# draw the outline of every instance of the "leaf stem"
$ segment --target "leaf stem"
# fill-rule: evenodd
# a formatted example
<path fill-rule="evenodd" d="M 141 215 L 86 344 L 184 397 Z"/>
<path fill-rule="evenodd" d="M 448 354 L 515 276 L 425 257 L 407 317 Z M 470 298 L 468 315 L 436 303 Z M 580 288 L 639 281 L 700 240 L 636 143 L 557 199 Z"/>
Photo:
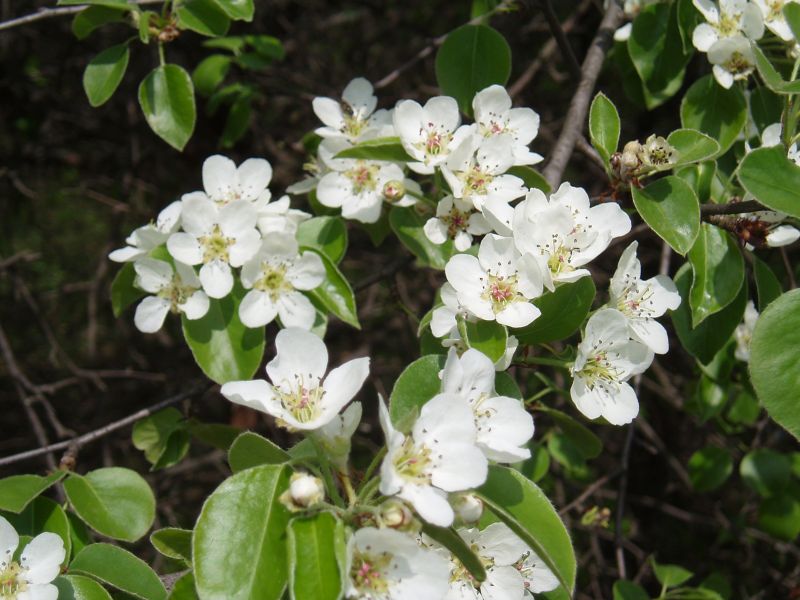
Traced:
<path fill-rule="evenodd" d="M 159 42 L 158 46 L 159 60 L 160 64 L 162 67 L 166 65 L 164 46 L 163 42 Z"/>

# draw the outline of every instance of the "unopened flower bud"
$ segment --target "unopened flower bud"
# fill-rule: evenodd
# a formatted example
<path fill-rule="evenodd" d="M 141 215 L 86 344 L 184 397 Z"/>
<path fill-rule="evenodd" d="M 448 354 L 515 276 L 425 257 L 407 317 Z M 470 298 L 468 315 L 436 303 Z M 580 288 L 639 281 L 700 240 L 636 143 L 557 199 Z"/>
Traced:
<path fill-rule="evenodd" d="M 291 511 L 296 512 L 310 508 L 321 502 L 324 498 L 324 489 L 322 481 L 318 478 L 312 475 L 298 472 L 292 475 L 290 481 L 289 489 L 281 495 L 280 501 Z"/>
<path fill-rule="evenodd" d="M 460 494 L 451 500 L 451 504 L 457 517 L 465 524 L 472 524 L 477 522 L 482 516 L 484 506 L 482 501 L 474 494 Z"/>
<path fill-rule="evenodd" d="M 381 505 L 379 515 L 380 521 L 384 527 L 396 529 L 405 530 L 414 525 L 416 521 L 412 512 L 404 503 L 396 500 L 388 500 Z"/>
<path fill-rule="evenodd" d="M 383 188 L 383 196 L 389 203 L 393 203 L 402 199 L 405 195 L 406 191 L 404 182 L 400 180 L 391 180 L 386 183 Z"/>

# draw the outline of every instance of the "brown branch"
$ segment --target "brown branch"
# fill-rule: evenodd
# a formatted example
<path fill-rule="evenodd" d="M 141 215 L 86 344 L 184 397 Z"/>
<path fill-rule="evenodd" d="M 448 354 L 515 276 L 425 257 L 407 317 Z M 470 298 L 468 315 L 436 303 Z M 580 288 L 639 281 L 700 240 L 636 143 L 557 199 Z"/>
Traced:
<path fill-rule="evenodd" d="M 405 267 L 413 262 L 414 256 L 408 255 L 398 259 L 379 270 L 359 281 L 353 285 L 354 292 L 359 292 L 382 280 L 391 278 Z"/>
<path fill-rule="evenodd" d="M 41 20 L 56 17 L 74 14 L 80 12 L 88 7 L 88 5 L 80 5 L 78 6 L 54 7 L 55 8 L 47 7 L 40 8 L 37 12 L 0 22 L 0 31 L 35 22 Z M 140 5 L 159 4 L 165 0 L 134 0 L 133 4 Z"/>
<path fill-rule="evenodd" d="M 581 68 L 581 78 L 571 102 L 561 133 L 551 153 L 551 159 L 542 173 L 552 188 L 556 189 L 560 183 L 564 171 L 571 157 L 585 123 L 591 97 L 598 77 L 603 65 L 606 53 L 611 44 L 614 32 L 622 20 L 622 11 L 616 2 L 611 2 L 601 22 L 598 30 L 587 53 Z"/>
<path fill-rule="evenodd" d="M 700 205 L 701 216 L 706 217 L 714 215 L 726 215 L 746 213 L 767 210 L 769 210 L 756 200 L 749 200 L 747 201 L 724 203 L 726 204 L 707 203 Z"/>
<path fill-rule="evenodd" d="M 615 543 L 615 553 L 619 579 L 627 579 L 626 567 L 622 543 L 623 537 L 623 522 L 625 502 L 627 490 L 630 456 L 635 430 L 635 421 L 629 424 L 624 444 L 620 470 L 621 474 L 616 507 L 614 539 Z"/>
<path fill-rule="evenodd" d="M 599 489 L 607 483 L 623 473 L 623 469 L 619 469 L 600 478 L 587 487 L 582 493 L 558 511 L 559 515 L 563 516 L 573 509 L 579 506 Z"/>
<path fill-rule="evenodd" d="M 553 8 L 550 0 L 542 0 L 539 2 L 554 38 L 564 58 L 571 77 L 576 81 L 579 81 L 581 77 L 581 67 L 567 38 L 564 29 Z"/>

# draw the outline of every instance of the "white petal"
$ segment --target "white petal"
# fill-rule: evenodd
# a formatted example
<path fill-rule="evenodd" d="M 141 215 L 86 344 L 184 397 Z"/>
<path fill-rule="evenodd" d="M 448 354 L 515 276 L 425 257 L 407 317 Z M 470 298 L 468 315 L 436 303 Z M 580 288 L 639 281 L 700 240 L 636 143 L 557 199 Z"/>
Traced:
<path fill-rule="evenodd" d="M 296 289 L 305 290 L 310 290 L 316 288 L 324 281 L 326 274 L 325 268 L 321 258 L 315 252 L 309 251 L 305 251 L 301 257 L 287 272 L 287 278 Z"/>
<path fill-rule="evenodd" d="M 496 314 L 496 319 L 498 323 L 511 327 L 518 328 L 524 327 L 532 322 L 541 315 L 541 310 L 531 303 L 527 302 L 510 302 L 503 310 Z"/>
<path fill-rule="evenodd" d="M 235 242 L 228 248 L 230 264 L 234 267 L 241 266 L 256 255 L 261 245 L 261 236 L 257 230 L 253 228 L 248 230 L 237 237 Z"/>
<path fill-rule="evenodd" d="M 196 237 L 208 234 L 217 222 L 218 214 L 218 210 L 216 204 L 208 198 L 200 195 L 186 195 L 182 201 L 182 227 L 184 231 Z"/>
<path fill-rule="evenodd" d="M 702 23 L 695 28 L 692 35 L 692 42 L 696 49 L 702 52 L 707 52 L 719 38 L 718 34 L 716 29 L 706 23 Z"/>
<path fill-rule="evenodd" d="M 452 132 L 457 128 L 460 121 L 460 115 L 457 102 L 454 98 L 447 96 L 437 96 L 429 99 L 426 103 L 424 109 L 427 117 L 436 126 L 448 132 Z"/>
<path fill-rule="evenodd" d="M 167 299 L 154 296 L 148 296 L 141 301 L 136 309 L 134 317 L 134 324 L 142 333 L 153 333 L 161 329 L 165 319 L 170 310 L 171 304 Z"/>
<path fill-rule="evenodd" d="M 425 224 L 423 228 L 426 237 L 433 243 L 439 245 L 443 244 L 448 238 L 448 228 L 444 221 L 434 217 L 431 217 Z"/>
<path fill-rule="evenodd" d="M 206 192 L 213 200 L 223 200 L 228 198 L 235 188 L 236 184 L 236 164 L 230 159 L 220 155 L 215 155 L 205 159 L 202 170 L 203 185 Z"/>
<path fill-rule="evenodd" d="M 268 293 L 257 290 L 250 290 L 245 296 L 239 306 L 238 313 L 240 319 L 244 325 L 250 328 L 256 328 L 267 324 L 274 320 L 278 312 L 277 306 L 271 299 Z"/>
<path fill-rule="evenodd" d="M 203 260 L 203 248 L 195 237 L 189 233 L 181 232 L 175 232 L 167 239 L 167 249 L 170 255 L 179 261 L 188 265 L 195 265 L 200 264 Z"/>
<path fill-rule="evenodd" d="M 340 207 L 353 197 L 352 184 L 350 180 L 342 174 L 337 172 L 331 172 L 322 177 L 318 183 L 317 188 L 317 198 L 322 205 L 333 208 Z"/>
<path fill-rule="evenodd" d="M 241 381 L 236 381 L 225 383 L 221 388 L 220 393 L 230 401 L 262 412 L 266 412 L 265 407 L 267 402 L 273 398 L 275 394 L 271 385 L 264 380 Z"/>
<path fill-rule="evenodd" d="M 448 502 L 444 493 L 430 486 L 405 485 L 399 495 L 410 503 L 421 517 L 429 523 L 442 527 L 448 527 L 453 524 L 454 517 L 454 513 L 452 508 Z"/>
<path fill-rule="evenodd" d="M 359 391 L 369 374 L 370 358 L 364 357 L 349 361 L 331 371 L 324 380 L 323 385 L 325 392 L 324 401 L 333 413 L 338 413 Z"/>
<path fill-rule="evenodd" d="M 0 516 L 0 569 L 7 566 L 11 561 L 19 543 L 19 536 L 14 528 L 4 517 Z"/>
<path fill-rule="evenodd" d="M 226 236 L 235 238 L 240 236 L 249 231 L 254 231 L 257 219 L 257 214 L 255 209 L 251 203 L 242 200 L 238 200 L 228 204 L 219 210 L 219 224 L 221 232 Z"/>
<path fill-rule="evenodd" d="M 771 247 L 779 247 L 788 245 L 793 243 L 800 238 L 800 231 L 792 226 L 788 225 L 782 225 L 770 231 L 766 238 L 767 245 Z"/>
<path fill-rule="evenodd" d="M 185 314 L 187 319 L 192 320 L 196 320 L 202 318 L 208 311 L 210 302 L 208 296 L 203 291 L 198 290 L 187 299 L 183 304 L 179 304 L 178 308 Z"/>
<path fill-rule="evenodd" d="M 312 102 L 313 111 L 322 122 L 329 127 L 338 131 L 344 127 L 344 121 L 342 111 L 338 102 L 330 98 L 320 97 L 316 97 Z"/>
<path fill-rule="evenodd" d="M 272 168 L 269 162 L 263 159 L 251 158 L 242 163 L 237 170 L 239 186 L 242 199 L 250 201 L 256 200 L 269 184 L 272 176 Z"/>
<path fill-rule="evenodd" d="M 667 353 L 669 349 L 669 341 L 667 331 L 659 322 L 653 319 L 630 320 L 630 327 L 634 337 L 651 349 L 654 353 L 661 354 Z"/>
<path fill-rule="evenodd" d="M 304 294 L 294 291 L 280 295 L 278 301 L 278 314 L 284 327 L 294 327 L 310 331 L 314 324 L 316 317 L 316 311 L 310 300 Z"/>
<path fill-rule="evenodd" d="M 49 584 L 35 585 L 31 585 L 23 592 L 17 594 L 17 600 L 57 600 L 59 592 L 58 588 L 55 585 Z"/>
<path fill-rule="evenodd" d="M 324 342 L 314 334 L 298 328 L 288 328 L 280 331 L 276 337 L 277 356 L 266 365 L 267 373 L 274 385 L 293 385 L 297 376 L 302 376 L 305 382 L 309 384 L 317 382 L 323 378 L 328 362 L 328 353 Z"/>
<path fill-rule="evenodd" d="M 203 289 L 210 298 L 218 299 L 227 296 L 232 290 L 234 281 L 230 266 L 226 263 L 220 260 L 214 260 L 203 265 L 200 270 L 199 274 L 199 278 L 203 286 Z"/>
<path fill-rule="evenodd" d="M 63 542 L 60 536 L 54 533 L 46 532 L 38 535 L 23 549 L 20 559 L 20 564 L 25 572 L 24 576 L 27 581 L 33 584 L 45 584 L 51 582 L 59 573 L 61 564 L 65 558 L 66 554 Z"/>
<path fill-rule="evenodd" d="M 171 284 L 173 275 L 173 269 L 171 265 L 164 261 L 153 259 L 145 256 L 134 263 L 134 269 L 136 273 L 136 286 L 149 293 L 156 293 L 167 287 Z"/>
<path fill-rule="evenodd" d="M 373 87 L 371 83 L 363 77 L 359 77 L 352 80 L 345 88 L 342 94 L 342 99 L 348 104 L 358 113 L 362 116 L 367 116 L 373 112 L 377 103 L 377 99 L 373 94 Z"/>

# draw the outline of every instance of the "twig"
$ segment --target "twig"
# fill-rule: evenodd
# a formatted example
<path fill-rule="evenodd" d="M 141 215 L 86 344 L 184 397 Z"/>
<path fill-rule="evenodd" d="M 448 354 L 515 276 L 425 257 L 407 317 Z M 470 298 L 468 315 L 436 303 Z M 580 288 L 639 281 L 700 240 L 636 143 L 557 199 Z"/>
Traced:
<path fill-rule="evenodd" d="M 0 31 L 23 25 L 45 19 L 73 14 L 80 12 L 88 7 L 88 5 L 81 5 L 77 6 L 55 7 L 56 8 L 46 7 L 40 8 L 37 12 L 12 19 L 6 21 L 0 22 Z M 159 4 L 165 0 L 133 0 L 132 4 L 138 5 Z"/>
<path fill-rule="evenodd" d="M 607 483 L 623 473 L 622 468 L 598 479 L 584 490 L 582 493 L 558 511 L 559 515 L 563 516 L 573 509 L 580 505 L 600 488 Z"/>
<path fill-rule="evenodd" d="M 0 271 L 4 270 L 14 265 L 18 262 L 32 262 L 36 260 L 41 256 L 40 253 L 28 250 L 24 250 L 1 260 L 0 261 Z"/>
<path fill-rule="evenodd" d="M 0 459 L 0 466 L 18 462 L 46 454 L 72 448 L 79 448 L 91 442 L 129 425 L 158 411 L 195 395 L 205 387 L 198 384 L 193 386 L 188 390 L 177 395 L 166 399 L 149 407 L 140 410 L 132 414 L 92 431 L 72 439 L 16 454 Z"/>
<path fill-rule="evenodd" d="M 581 67 L 566 36 L 564 29 L 562 25 L 554 11 L 550 0 L 541 0 L 539 2 L 554 38 L 566 61 L 566 65 L 570 73 L 570 75 L 575 81 L 579 81 L 581 77 Z"/>
<path fill-rule="evenodd" d="M 387 265 L 383 268 L 359 281 L 353 285 L 354 292 L 359 292 L 384 279 L 389 279 L 408 265 L 413 262 L 414 257 L 409 254 Z"/>
<path fill-rule="evenodd" d="M 574 149 L 578 138 L 582 131 L 588 111 L 590 99 L 605 58 L 606 53 L 611 44 L 613 34 L 622 19 L 622 11 L 616 2 L 611 2 L 608 7 L 581 67 L 581 78 L 571 102 L 562 131 L 551 153 L 551 159 L 542 174 L 553 189 L 557 188 Z"/>
<path fill-rule="evenodd" d="M 616 507 L 615 526 L 615 553 L 619 579 L 627 579 L 625 560 L 622 542 L 623 538 L 622 522 L 624 514 L 625 499 L 627 490 L 628 476 L 631 449 L 635 431 L 635 422 L 631 422 L 628 429 L 623 449 L 621 461 L 621 477 L 619 483 L 619 488 Z"/>
<path fill-rule="evenodd" d="M 755 200 L 750 200 L 746 201 L 725 203 L 726 204 L 707 203 L 700 205 L 701 216 L 706 217 L 714 215 L 724 215 L 746 213 L 758 211 L 767 210 L 762 204 Z"/>

